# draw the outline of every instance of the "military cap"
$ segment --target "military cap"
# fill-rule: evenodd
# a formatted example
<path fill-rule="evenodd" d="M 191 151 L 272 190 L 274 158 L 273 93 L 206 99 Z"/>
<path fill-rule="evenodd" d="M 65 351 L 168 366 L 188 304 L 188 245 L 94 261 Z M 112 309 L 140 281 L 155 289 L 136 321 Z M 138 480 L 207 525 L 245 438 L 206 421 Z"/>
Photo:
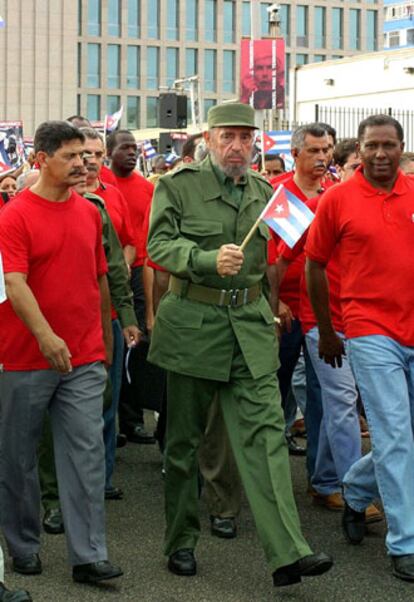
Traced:
<path fill-rule="evenodd" d="M 255 113 L 253 108 L 247 104 L 236 102 L 231 102 L 218 105 L 211 107 L 208 112 L 208 128 L 223 127 L 247 127 L 257 129 L 255 122 Z"/>

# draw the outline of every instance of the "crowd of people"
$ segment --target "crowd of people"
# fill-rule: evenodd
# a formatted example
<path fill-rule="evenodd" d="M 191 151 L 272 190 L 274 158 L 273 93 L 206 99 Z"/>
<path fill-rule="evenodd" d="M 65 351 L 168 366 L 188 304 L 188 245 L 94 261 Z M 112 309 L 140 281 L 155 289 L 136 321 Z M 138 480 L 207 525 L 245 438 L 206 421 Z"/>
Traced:
<path fill-rule="evenodd" d="M 158 443 L 163 457 L 166 510 L 165 553 L 171 573 L 187 577 L 197 574 L 195 550 L 200 533 L 198 500 L 203 487 L 214 536 L 236 538 L 242 488 L 246 494 L 275 587 L 286 586 L 326 572 L 334 565 L 331 556 L 311 550 L 301 530 L 292 487 L 288 454 L 306 456 L 309 501 L 317 506 L 342 513 L 342 530 L 349 544 L 360 544 L 370 523 L 387 520 L 386 547 L 395 577 L 414 582 L 414 520 L 411 508 L 414 497 L 414 331 L 413 308 L 414 154 L 405 152 L 402 126 L 389 115 L 372 115 L 360 123 L 356 138 L 337 141 L 335 130 L 326 123 L 311 123 L 295 129 L 290 144 L 295 169 L 287 173 L 282 156 L 268 155 L 252 161 L 255 138 L 254 110 L 245 103 L 228 103 L 210 108 L 207 131 L 187 138 L 180 161 L 172 166 L 157 156 L 149 179 L 137 171 L 138 147 L 132 132 L 120 129 L 103 138 L 81 115 L 41 124 L 35 132 L 33 161 L 18 174 L 9 174 L 0 180 L 0 258 L 7 298 L 0 306 L 0 523 L 14 572 L 30 576 L 41 573 L 40 532 L 65 533 L 74 582 L 95 584 L 122 576 L 122 569 L 108 560 L 105 532 L 105 500 L 122 500 L 124 491 L 114 484 L 116 449 L 130 442 L 147 445 Z M 257 219 L 275 191 L 285 190 L 307 206 L 316 216 L 293 248 Z M 2 554 L 0 558 L 0 602 L 31 601 L 29 592 L 6 590 Z M 144 407 L 158 412 L 155 434 L 144 422 Z M 360 436 L 369 431 L 371 451 L 363 456 Z M 306 449 L 295 440 L 299 422 L 306 435 Z"/>

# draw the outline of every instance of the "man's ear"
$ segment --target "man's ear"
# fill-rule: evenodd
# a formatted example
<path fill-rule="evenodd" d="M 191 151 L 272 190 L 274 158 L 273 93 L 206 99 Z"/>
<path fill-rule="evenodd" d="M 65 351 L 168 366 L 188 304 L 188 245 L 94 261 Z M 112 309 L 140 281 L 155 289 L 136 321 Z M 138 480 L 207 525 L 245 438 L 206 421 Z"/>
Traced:
<path fill-rule="evenodd" d="M 47 165 L 47 159 L 49 155 L 44 151 L 38 151 L 35 156 L 35 162 L 37 162 L 38 163 L 40 167 L 45 167 L 43 166 Z"/>
<path fill-rule="evenodd" d="M 291 150 L 291 154 L 294 159 L 296 159 L 298 156 L 300 151 L 296 148 L 292 148 Z"/>

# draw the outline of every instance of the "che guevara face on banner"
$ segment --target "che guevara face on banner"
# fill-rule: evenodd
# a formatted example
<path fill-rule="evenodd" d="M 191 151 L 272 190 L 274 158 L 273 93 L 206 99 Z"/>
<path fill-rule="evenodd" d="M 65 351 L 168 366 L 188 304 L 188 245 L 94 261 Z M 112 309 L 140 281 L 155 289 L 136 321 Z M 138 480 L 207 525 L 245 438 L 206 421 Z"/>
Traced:
<path fill-rule="evenodd" d="M 285 57 L 285 50 L 283 38 L 259 40 L 242 39 L 241 44 L 240 94 L 240 100 L 256 109 L 267 109 L 284 108 L 285 75 L 284 71 Z"/>

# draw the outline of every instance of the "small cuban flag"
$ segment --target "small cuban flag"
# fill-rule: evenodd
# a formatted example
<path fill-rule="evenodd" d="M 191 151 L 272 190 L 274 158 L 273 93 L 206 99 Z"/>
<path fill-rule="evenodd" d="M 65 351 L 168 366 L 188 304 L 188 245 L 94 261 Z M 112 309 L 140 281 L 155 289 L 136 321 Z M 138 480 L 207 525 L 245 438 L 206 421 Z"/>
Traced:
<path fill-rule="evenodd" d="M 150 159 L 157 155 L 157 153 L 150 141 L 146 140 L 143 144 L 142 148 L 145 159 Z"/>
<path fill-rule="evenodd" d="M 105 115 L 104 126 L 105 132 L 109 133 L 114 131 L 117 127 L 122 117 L 123 111 L 123 106 L 121 106 L 121 108 L 117 111 L 111 115 Z"/>
<path fill-rule="evenodd" d="M 165 156 L 165 161 L 167 165 L 172 165 L 178 159 L 178 155 L 175 154 L 177 153 L 171 152 Z"/>
<path fill-rule="evenodd" d="M 272 196 L 261 215 L 261 219 L 273 230 L 279 235 L 290 248 L 293 248 L 296 243 L 312 222 L 314 215 L 306 205 L 292 193 L 281 184 Z"/>

